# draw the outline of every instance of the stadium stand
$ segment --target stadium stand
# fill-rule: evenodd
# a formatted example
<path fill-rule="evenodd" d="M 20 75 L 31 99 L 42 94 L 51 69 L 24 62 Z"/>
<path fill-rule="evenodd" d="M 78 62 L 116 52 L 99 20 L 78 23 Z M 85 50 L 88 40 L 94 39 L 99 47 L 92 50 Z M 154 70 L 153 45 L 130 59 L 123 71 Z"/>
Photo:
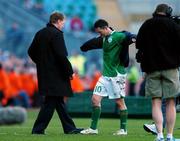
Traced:
<path fill-rule="evenodd" d="M 90 92 L 85 92 L 76 94 L 76 95 L 68 100 L 68 111 L 72 114 L 76 115 L 77 116 L 83 116 L 90 115 L 90 114 L 92 110 L 91 104 L 91 100 L 92 92 L 88 91 Z M 140 118 L 147 117 L 151 117 L 151 100 L 150 98 L 140 97 L 126 97 L 125 99 L 128 109 L 128 113 L 129 117 L 135 117 Z M 103 116 L 116 117 L 119 115 L 118 110 L 114 101 L 105 98 L 102 102 L 102 112 Z"/>
<path fill-rule="evenodd" d="M 119 31 L 123 29 L 124 30 L 128 28 L 128 24 L 126 20 L 124 20 L 124 18 L 123 14 L 121 10 L 121 7 L 119 7 L 118 2 L 117 0 L 96 0 L 96 3 L 98 10 L 99 17 L 104 18 L 117 30 L 119 30 Z M 112 10 L 109 10 L 110 9 Z"/>
<path fill-rule="evenodd" d="M 22 57 L 27 57 L 27 48 L 29 45 L 35 32 L 39 29 L 46 25 L 48 21 L 47 17 L 52 11 L 57 10 L 64 12 L 68 17 L 69 18 L 71 18 L 76 15 L 80 17 L 83 23 L 84 31 L 80 36 L 75 36 L 74 32 L 65 32 L 66 45 L 67 45 L 69 53 L 71 54 L 71 50 L 74 49 L 80 51 L 79 48 L 80 45 L 92 36 L 89 30 L 91 30 L 93 22 L 97 17 L 97 9 L 95 4 L 93 0 L 88 1 L 88 5 L 82 0 L 77 0 L 75 4 L 72 0 L 64 1 L 63 3 L 57 0 L 55 0 L 52 2 L 48 0 L 38 1 L 38 5 L 43 5 L 44 9 L 40 9 L 43 11 L 43 14 L 38 15 L 38 10 L 34 10 L 38 8 L 38 7 L 34 0 L 27 0 L 29 1 L 21 0 L 10 0 L 8 1 L 2 0 L 0 1 L 0 5 L 1 27 L 2 33 L 0 37 L 1 49 L 5 50 L 9 50 L 11 52 L 15 53 L 17 56 Z M 18 45 L 10 45 L 9 49 L 7 46 L 6 33 L 13 23 L 16 23 L 20 28 L 22 30 L 23 36 L 22 42 L 17 46 Z M 12 43 L 13 44 L 11 40 L 9 38 L 8 40 L 8 44 Z"/>
<path fill-rule="evenodd" d="M 118 2 L 119 7 L 121 8 L 124 19 L 128 21 L 129 25 L 129 30 L 133 32 L 133 33 L 137 33 L 139 28 L 144 20 L 152 16 L 152 11 L 154 11 L 156 5 L 160 3 L 167 3 L 173 7 L 173 14 L 175 15 L 179 14 L 180 5 L 180 1 L 178 0 L 144 0 L 117 0 Z"/>
<path fill-rule="evenodd" d="M 8 39 L 6 40 L 5 34 L 4 35 L 1 39 L 1 49 L 9 50 L 11 51 L 15 48 L 16 48 L 14 53 L 19 56 L 24 57 L 26 53 L 28 45 L 30 42 L 35 31 L 44 25 L 44 22 L 40 20 L 36 17 L 29 13 L 25 10 L 18 6 L 13 2 L 10 2 L 13 0 L 8 1 L 2 0 L 0 2 L 0 15 L 2 19 L 2 21 L 4 21 L 6 22 L 3 22 L 2 27 L 5 30 L 2 32 L 6 33 L 6 32 L 10 26 L 11 28 L 12 23 L 17 23 L 23 31 L 24 37 L 22 42 L 17 46 L 15 45 L 8 48 L 7 47 L 7 43 L 12 41 Z M 28 20 L 24 20 L 28 18 Z"/>
<path fill-rule="evenodd" d="M 97 10 L 96 6 L 94 2 L 94 0 L 89 0 L 87 5 L 86 1 L 81 0 L 77 0 L 75 1 L 71 0 L 65 1 L 62 3 L 56 0 L 52 2 L 48 0 L 44 0 L 44 4 L 43 2 L 45 12 L 49 13 L 48 14 L 54 11 L 54 9 L 64 12 L 68 17 L 72 17 L 77 16 L 81 18 L 83 22 L 83 23 L 86 27 L 84 28 L 87 30 L 90 28 L 92 28 L 93 23 L 97 17 Z"/>

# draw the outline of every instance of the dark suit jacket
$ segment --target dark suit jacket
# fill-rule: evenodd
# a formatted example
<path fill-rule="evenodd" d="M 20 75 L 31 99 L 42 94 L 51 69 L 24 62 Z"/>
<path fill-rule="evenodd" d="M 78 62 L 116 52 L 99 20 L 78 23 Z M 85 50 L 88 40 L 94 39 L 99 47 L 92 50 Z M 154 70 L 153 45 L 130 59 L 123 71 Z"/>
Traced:
<path fill-rule="evenodd" d="M 63 32 L 61 31 L 51 24 L 47 24 L 47 27 L 44 28 L 37 32 L 28 50 L 28 53 L 31 59 L 35 62 L 37 69 L 38 82 L 39 90 L 40 94 L 48 96 L 71 96 L 73 95 L 70 83 L 70 77 L 72 76 L 73 72 L 72 67 L 70 63 L 67 58 L 68 53 L 67 52 L 64 39 Z"/>

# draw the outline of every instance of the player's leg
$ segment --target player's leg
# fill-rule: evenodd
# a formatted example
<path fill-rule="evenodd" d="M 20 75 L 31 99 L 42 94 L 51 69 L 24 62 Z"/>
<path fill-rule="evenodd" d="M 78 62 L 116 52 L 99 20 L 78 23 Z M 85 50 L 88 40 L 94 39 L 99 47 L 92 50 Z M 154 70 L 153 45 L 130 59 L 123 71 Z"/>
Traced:
<path fill-rule="evenodd" d="M 101 112 L 101 101 L 102 97 L 98 95 L 93 94 L 92 99 L 92 104 L 93 108 L 92 106 L 93 110 L 92 108 L 91 124 L 90 128 L 95 130 L 96 129 L 97 129 L 98 122 Z"/>
<path fill-rule="evenodd" d="M 127 135 L 127 130 L 126 125 L 127 127 L 127 121 L 128 113 L 126 105 L 124 100 L 125 94 L 125 88 L 126 82 L 125 84 L 126 78 L 126 74 L 118 74 L 117 77 L 112 77 L 111 79 L 112 91 L 111 95 L 109 95 L 110 98 L 115 99 L 117 106 L 120 112 L 120 130 L 119 130 L 115 133 L 113 134 L 116 135 Z"/>
<path fill-rule="evenodd" d="M 104 96 L 107 96 L 107 92 L 108 92 L 106 88 L 107 88 L 108 86 L 108 82 L 102 75 L 98 81 L 94 89 L 93 95 L 92 98 L 92 108 L 91 123 L 90 128 L 86 129 L 80 132 L 83 134 L 98 134 L 97 126 L 98 124 L 99 119 L 101 112 L 101 101 Z M 106 84 L 106 87 L 105 86 Z"/>
<path fill-rule="evenodd" d="M 101 112 L 101 102 L 102 96 L 101 96 L 94 94 L 93 93 L 92 100 L 92 108 L 91 121 L 90 128 L 82 130 L 80 133 L 83 134 L 98 134 L 98 130 L 97 127 Z"/>
<path fill-rule="evenodd" d="M 116 99 L 116 101 L 118 108 L 120 112 L 120 130 L 119 130 L 115 133 L 113 134 L 116 135 L 127 135 L 127 125 L 128 111 L 125 103 L 124 98 L 118 98 L 120 99 Z"/>

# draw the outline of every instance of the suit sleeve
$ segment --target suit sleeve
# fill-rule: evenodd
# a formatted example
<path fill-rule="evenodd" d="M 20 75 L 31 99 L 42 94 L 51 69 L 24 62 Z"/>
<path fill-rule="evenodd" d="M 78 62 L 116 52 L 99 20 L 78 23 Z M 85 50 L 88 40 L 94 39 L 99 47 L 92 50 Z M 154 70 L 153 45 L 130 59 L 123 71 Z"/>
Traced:
<path fill-rule="evenodd" d="M 57 34 L 53 37 L 52 41 L 52 45 L 56 59 L 58 63 L 58 64 L 62 70 L 63 74 L 68 77 L 71 77 L 73 73 L 73 70 L 71 64 L 68 59 L 67 57 L 68 55 L 64 39 L 63 34 Z"/>
<path fill-rule="evenodd" d="M 103 38 L 99 36 L 100 37 L 96 37 L 91 39 L 87 41 L 80 47 L 81 51 L 85 52 L 89 50 L 96 49 L 101 49 L 103 45 Z"/>
<path fill-rule="evenodd" d="M 38 47 L 37 34 L 36 34 L 28 50 L 28 54 L 30 58 L 31 58 L 34 63 L 37 63 L 38 61 Z"/>

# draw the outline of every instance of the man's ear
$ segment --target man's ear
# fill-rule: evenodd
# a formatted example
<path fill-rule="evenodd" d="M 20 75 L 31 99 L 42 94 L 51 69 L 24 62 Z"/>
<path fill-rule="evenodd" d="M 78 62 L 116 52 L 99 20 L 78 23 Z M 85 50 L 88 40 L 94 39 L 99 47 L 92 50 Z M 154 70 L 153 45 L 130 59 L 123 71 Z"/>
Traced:
<path fill-rule="evenodd" d="M 106 27 L 102 28 L 107 30 L 108 28 L 108 26 L 104 26 Z"/>

